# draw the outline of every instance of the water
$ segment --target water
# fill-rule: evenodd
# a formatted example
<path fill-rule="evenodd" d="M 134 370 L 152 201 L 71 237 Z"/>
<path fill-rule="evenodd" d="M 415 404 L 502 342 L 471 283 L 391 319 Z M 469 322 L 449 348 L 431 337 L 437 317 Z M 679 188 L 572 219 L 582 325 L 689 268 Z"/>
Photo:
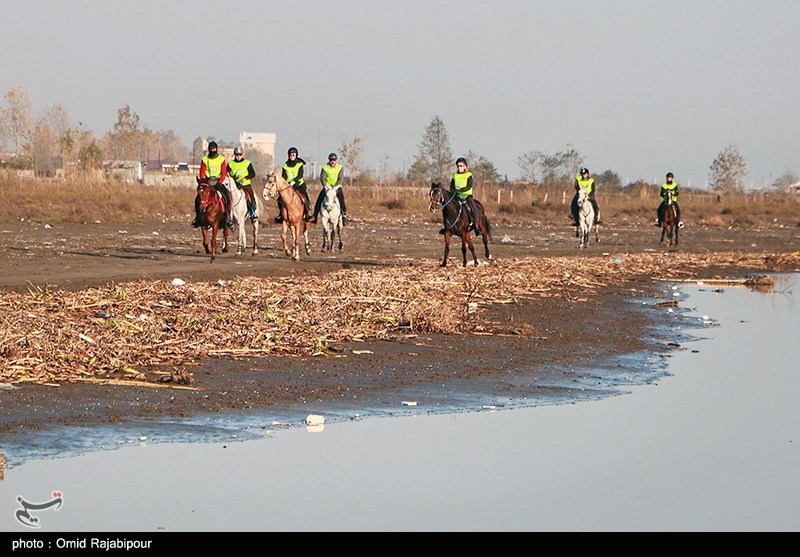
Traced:
<path fill-rule="evenodd" d="M 798 307 L 795 295 L 800 274 L 779 276 L 774 293 L 761 293 L 738 287 L 679 287 L 687 311 L 672 313 L 682 348 L 668 356 L 665 373 L 654 383 L 631 385 L 620 394 L 565 404 L 488 411 L 377 418 L 326 424 L 322 432 L 311 433 L 301 428 L 259 430 L 258 438 L 242 442 L 224 436 L 211 443 L 127 444 L 121 449 L 53 459 L 33 459 L 7 468 L 0 486 L 0 530 L 32 532 L 16 520 L 17 496 L 44 503 L 55 489 L 65 494 L 63 508 L 38 512 L 42 531 L 615 531 L 800 531 L 800 409 L 800 380 L 792 351 L 798 328 Z"/>

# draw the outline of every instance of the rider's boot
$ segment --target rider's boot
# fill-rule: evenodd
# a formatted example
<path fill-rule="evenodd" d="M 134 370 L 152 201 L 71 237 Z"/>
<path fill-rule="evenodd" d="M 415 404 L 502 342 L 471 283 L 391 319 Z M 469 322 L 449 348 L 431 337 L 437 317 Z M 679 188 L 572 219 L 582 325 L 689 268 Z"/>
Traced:
<path fill-rule="evenodd" d="M 348 217 L 347 217 L 346 213 L 342 213 L 342 224 L 345 225 L 346 225 L 348 221 Z"/>
<path fill-rule="evenodd" d="M 446 229 L 445 228 L 441 228 L 439 231 L 440 236 L 441 235 L 444 235 L 446 231 Z"/>

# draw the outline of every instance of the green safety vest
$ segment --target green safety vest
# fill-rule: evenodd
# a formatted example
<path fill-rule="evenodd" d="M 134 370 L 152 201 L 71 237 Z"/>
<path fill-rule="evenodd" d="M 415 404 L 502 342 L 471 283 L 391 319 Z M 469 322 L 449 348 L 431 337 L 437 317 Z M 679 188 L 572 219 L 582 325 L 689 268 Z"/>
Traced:
<path fill-rule="evenodd" d="M 666 182 L 662 184 L 661 195 L 662 197 L 666 198 L 666 193 L 672 191 L 673 193 L 673 200 L 678 200 L 678 184 L 673 181 L 672 184 Z"/>
<path fill-rule="evenodd" d="M 212 159 L 207 155 L 203 156 L 202 161 L 205 165 L 206 169 L 206 177 L 217 178 L 221 178 L 221 172 L 222 166 L 225 162 L 225 158 L 221 155 L 218 155 Z"/>
<path fill-rule="evenodd" d="M 301 169 L 304 163 L 298 162 L 291 168 L 287 163 L 283 163 L 282 167 L 286 172 L 287 178 L 287 182 L 291 183 L 291 182 L 296 180 L 299 173 L 300 167 Z M 304 183 L 304 179 L 294 185 L 296 187 L 301 185 Z"/>
<path fill-rule="evenodd" d="M 595 189 L 595 181 L 592 177 L 585 180 L 583 180 L 579 175 L 576 179 L 580 188 L 586 190 L 589 195 L 593 194 Z"/>
<path fill-rule="evenodd" d="M 471 172 L 468 171 L 463 173 L 454 173 L 452 176 L 456 191 L 460 199 L 465 199 L 472 194 L 473 191 L 472 188 L 466 189 L 468 186 L 468 179 L 473 176 Z"/>
<path fill-rule="evenodd" d="M 247 176 L 248 172 L 248 168 L 251 163 L 248 159 L 244 159 L 240 161 L 233 160 L 227 164 L 231 175 L 238 186 L 246 186 L 251 184 L 250 180 Z"/>
<path fill-rule="evenodd" d="M 324 165 L 322 168 L 325 173 L 325 178 L 327 185 L 335 188 L 341 188 L 341 184 L 338 184 L 340 174 L 343 168 L 341 164 L 337 163 L 333 168 L 328 164 Z"/>

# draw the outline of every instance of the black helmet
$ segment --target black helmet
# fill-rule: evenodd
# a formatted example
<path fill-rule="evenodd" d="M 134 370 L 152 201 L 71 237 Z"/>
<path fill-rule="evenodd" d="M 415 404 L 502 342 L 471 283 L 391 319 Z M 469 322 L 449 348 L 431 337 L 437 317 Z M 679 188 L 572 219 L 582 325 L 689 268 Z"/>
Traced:
<path fill-rule="evenodd" d="M 210 150 L 214 149 L 218 149 L 218 146 L 216 142 L 215 141 L 211 141 L 208 145 L 208 149 Z"/>
<path fill-rule="evenodd" d="M 460 157 L 455 161 L 456 165 L 462 162 L 465 166 L 469 166 L 467 165 L 467 161 L 464 157 Z"/>
<path fill-rule="evenodd" d="M 238 147 L 235 147 L 233 152 L 235 156 L 236 155 L 243 155 L 243 150 L 241 147 L 237 146 Z"/>
<path fill-rule="evenodd" d="M 580 174 L 589 174 L 589 172 L 588 168 L 584 167 L 583 166 L 580 170 Z"/>
<path fill-rule="evenodd" d="M 288 149 L 287 156 L 292 154 L 293 153 L 298 154 L 298 149 L 295 147 L 291 147 Z"/>
<path fill-rule="evenodd" d="M 671 172 L 669 172 L 666 174 L 666 178 L 670 178 L 670 177 L 674 178 L 674 174 Z"/>
<path fill-rule="evenodd" d="M 336 153 L 331 153 L 328 155 L 328 159 L 329 161 L 334 160 L 338 160 L 338 157 Z"/>

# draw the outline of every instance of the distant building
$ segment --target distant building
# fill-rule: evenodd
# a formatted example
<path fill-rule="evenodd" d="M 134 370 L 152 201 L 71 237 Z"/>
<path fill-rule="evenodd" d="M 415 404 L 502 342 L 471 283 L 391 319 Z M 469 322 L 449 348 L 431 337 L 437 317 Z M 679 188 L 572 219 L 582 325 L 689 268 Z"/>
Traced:
<path fill-rule="evenodd" d="M 276 133 L 265 133 L 241 132 L 239 138 L 239 144 L 245 149 L 250 149 L 257 150 L 272 157 L 273 161 L 275 160 Z"/>
<path fill-rule="evenodd" d="M 800 181 L 788 185 L 787 190 L 788 192 L 796 194 L 800 194 Z"/>
<path fill-rule="evenodd" d="M 107 160 L 103 162 L 103 168 L 104 174 L 108 177 L 116 177 L 127 183 L 131 183 L 135 182 L 144 183 L 144 169 L 146 165 L 141 161 L 119 160 Z"/>

